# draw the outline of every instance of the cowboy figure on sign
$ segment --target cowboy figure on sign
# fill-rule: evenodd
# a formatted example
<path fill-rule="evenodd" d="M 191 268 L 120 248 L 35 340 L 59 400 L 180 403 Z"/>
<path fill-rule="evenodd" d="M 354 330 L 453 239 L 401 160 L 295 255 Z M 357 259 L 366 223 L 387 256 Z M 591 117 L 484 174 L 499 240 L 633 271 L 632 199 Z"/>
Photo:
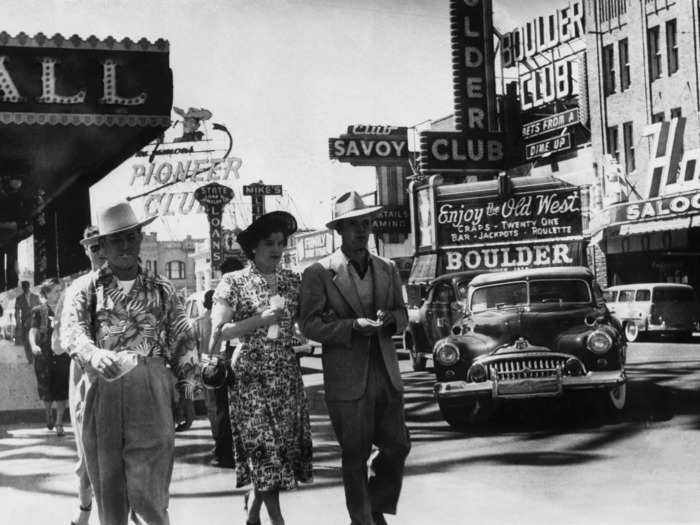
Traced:
<path fill-rule="evenodd" d="M 203 120 L 209 120 L 212 116 L 211 112 L 202 108 L 194 108 L 190 107 L 186 112 L 178 107 L 173 107 L 174 112 L 183 118 L 182 124 L 183 128 L 183 133 L 181 137 L 174 139 L 174 142 L 200 141 L 204 138 L 204 133 L 198 130 Z"/>

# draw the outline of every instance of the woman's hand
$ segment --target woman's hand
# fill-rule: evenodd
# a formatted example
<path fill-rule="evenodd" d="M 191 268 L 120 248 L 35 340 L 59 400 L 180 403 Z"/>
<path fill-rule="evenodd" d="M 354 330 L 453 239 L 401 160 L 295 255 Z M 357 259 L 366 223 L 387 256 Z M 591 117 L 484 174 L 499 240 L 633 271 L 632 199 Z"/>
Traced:
<path fill-rule="evenodd" d="M 268 326 L 273 324 L 277 324 L 283 317 L 285 313 L 284 307 L 271 307 L 261 312 L 260 316 L 263 326 Z"/>
<path fill-rule="evenodd" d="M 32 344 L 34 345 L 31 345 L 31 349 L 34 356 L 37 356 L 41 355 L 42 352 L 40 346 L 36 344 Z"/>
<path fill-rule="evenodd" d="M 108 379 L 116 378 L 120 372 L 120 368 L 117 361 L 116 352 L 104 349 L 99 349 L 94 352 L 90 361 L 91 366 L 101 375 Z"/>

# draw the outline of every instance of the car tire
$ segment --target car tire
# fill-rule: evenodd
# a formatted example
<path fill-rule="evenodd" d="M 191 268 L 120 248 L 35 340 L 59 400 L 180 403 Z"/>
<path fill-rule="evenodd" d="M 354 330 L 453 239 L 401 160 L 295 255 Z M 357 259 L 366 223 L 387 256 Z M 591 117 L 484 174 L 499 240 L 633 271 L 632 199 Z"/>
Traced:
<path fill-rule="evenodd" d="M 412 336 L 407 332 L 404 337 L 404 347 L 409 350 L 412 366 L 413 371 L 425 371 L 426 369 L 427 358 L 417 352 L 416 346 Z"/>
<path fill-rule="evenodd" d="M 606 394 L 608 398 L 608 406 L 612 409 L 613 413 L 618 413 L 624 410 L 627 402 L 627 383 L 622 383 L 616 387 L 607 391 Z"/>
<path fill-rule="evenodd" d="M 625 339 L 626 337 L 627 342 L 636 342 L 639 338 L 639 327 L 635 323 L 631 322 L 625 322 L 623 327 L 624 331 Z"/>
<path fill-rule="evenodd" d="M 438 402 L 441 413 L 443 418 L 453 430 L 464 432 L 477 427 L 483 424 L 488 420 L 491 413 L 491 404 L 485 400 L 476 400 L 472 402 L 462 405 L 455 405 Z"/>

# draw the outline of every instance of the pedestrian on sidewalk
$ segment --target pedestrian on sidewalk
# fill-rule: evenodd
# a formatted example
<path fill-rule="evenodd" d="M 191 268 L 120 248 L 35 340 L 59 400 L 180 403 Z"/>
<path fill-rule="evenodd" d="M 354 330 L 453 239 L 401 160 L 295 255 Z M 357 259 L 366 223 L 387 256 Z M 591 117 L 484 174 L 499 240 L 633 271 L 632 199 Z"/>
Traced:
<path fill-rule="evenodd" d="M 234 468 L 233 444 L 229 412 L 228 385 L 218 388 L 205 388 L 205 400 L 213 437 L 215 443 L 211 465 L 224 468 Z M 224 341 L 223 348 L 214 348 L 210 351 L 216 353 L 222 352 L 221 357 L 225 363 L 230 363 L 234 349 L 239 343 L 237 339 Z M 243 269 L 243 264 L 237 257 L 227 257 L 220 266 L 222 276 L 229 273 Z M 211 333 L 211 311 L 209 311 L 207 320 L 208 332 L 205 338 L 204 333 L 201 338 L 203 351 L 207 351 Z M 213 289 L 208 303 L 205 295 L 205 307 L 211 309 L 213 305 Z"/>
<path fill-rule="evenodd" d="M 405 424 L 402 381 L 392 335 L 402 333 L 407 323 L 407 313 L 403 299 L 400 277 L 395 262 L 369 254 L 368 245 L 372 216 L 381 210 L 381 206 L 366 206 L 357 192 L 349 192 L 336 199 L 334 218 L 326 227 L 336 230 L 342 237 L 341 249 L 307 268 L 302 279 L 299 322 L 304 336 L 322 343 L 325 398 L 330 418 L 342 452 L 342 472 L 347 507 L 353 525 L 380 525 L 386 523 L 384 514 L 395 514 L 401 488 L 405 461 L 410 449 L 409 434 Z M 374 444 L 379 448 L 371 463 L 373 475 L 368 481 L 368 461 Z"/>
<path fill-rule="evenodd" d="M 89 385 L 89 376 L 85 373 L 78 359 L 71 359 L 69 387 L 69 410 L 75 438 L 78 459 L 75 469 L 78 480 L 78 491 L 79 507 L 77 515 L 71 521 L 71 525 L 88 525 L 92 507 L 92 490 L 86 466 L 82 435 L 84 406 Z M 90 225 L 84 230 L 83 238 L 80 242 L 90 263 L 90 271 L 94 272 L 103 265 L 106 260 L 99 244 L 99 233 L 96 226 Z M 72 295 L 82 287 L 89 284 L 91 278 L 89 273 L 77 278 L 66 291 L 63 302 L 64 306 L 72 303 Z"/>
<path fill-rule="evenodd" d="M 62 343 L 86 370 L 90 380 L 82 412 L 82 439 L 87 469 L 94 493 L 101 525 L 126 525 L 131 507 L 138 520 L 153 525 L 168 525 L 169 488 L 174 460 L 174 425 L 173 416 L 175 385 L 189 399 L 193 396 L 197 363 L 195 343 L 182 303 L 169 281 L 142 268 L 138 262 L 143 235 L 141 229 L 155 218 L 139 221 L 128 203 L 120 203 L 100 211 L 98 216 L 99 244 L 108 262 L 90 274 L 73 292 L 70 304 L 65 305 L 62 320 Z"/>
<path fill-rule="evenodd" d="M 28 364 L 33 364 L 33 352 L 28 336 L 32 321 L 32 310 L 41 304 L 39 296 L 30 290 L 30 283 L 27 281 L 21 281 L 21 293 L 15 300 L 15 318 L 17 339 L 21 338 Z"/>
<path fill-rule="evenodd" d="M 55 428 L 57 436 L 64 436 L 63 419 L 68 397 L 70 359 L 67 354 L 60 352 L 56 353 L 52 347 L 52 333 L 59 320 L 56 314 L 59 300 L 63 290 L 62 282 L 57 278 L 49 278 L 40 285 L 40 291 L 46 302 L 32 309 L 32 321 L 28 336 L 29 343 L 33 353 L 35 371 L 39 396 L 44 404 L 46 412 L 46 426 L 50 430 Z M 52 411 L 54 403 L 56 411 L 55 416 Z"/>
<path fill-rule="evenodd" d="M 293 350 L 294 322 L 298 307 L 299 275 L 278 266 L 290 235 L 297 231 L 296 220 L 289 213 L 277 211 L 263 215 L 238 235 L 237 240 L 250 262 L 241 270 L 224 274 L 215 291 L 212 312 L 213 331 L 209 347 L 210 353 L 218 351 L 220 340 L 238 338 L 240 342 L 233 354 L 231 368 L 234 376 L 228 391 L 237 487 L 242 487 L 252 483 L 253 487 L 246 497 L 247 525 L 260 524 L 260 512 L 263 502 L 273 525 L 283 525 L 284 521 L 279 502 L 279 491 L 295 488 L 298 482 L 310 482 L 312 478 L 312 447 L 309 417 L 301 372 Z"/>

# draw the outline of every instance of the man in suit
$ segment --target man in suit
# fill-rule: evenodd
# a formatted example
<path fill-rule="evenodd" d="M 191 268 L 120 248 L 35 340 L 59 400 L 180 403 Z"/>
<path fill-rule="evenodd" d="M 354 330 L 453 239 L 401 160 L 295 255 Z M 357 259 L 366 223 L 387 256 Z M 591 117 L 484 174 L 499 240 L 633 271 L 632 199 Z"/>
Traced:
<path fill-rule="evenodd" d="M 21 282 L 22 293 L 15 299 L 15 313 L 16 329 L 17 333 L 21 333 L 22 341 L 24 346 L 25 354 L 28 364 L 33 364 L 33 355 L 28 335 L 29 331 L 31 327 L 32 309 L 40 304 L 39 296 L 30 290 L 30 284 L 27 280 Z"/>
<path fill-rule="evenodd" d="M 396 353 L 391 337 L 395 333 L 401 333 L 408 322 L 398 270 L 393 261 L 372 255 L 367 249 L 372 216 L 381 210 L 381 206 L 366 206 L 356 191 L 339 196 L 335 204 L 335 218 L 326 225 L 336 229 L 342 238 L 342 248 L 306 269 L 302 277 L 299 322 L 304 336 L 323 343 L 322 353 L 325 396 L 330 418 L 342 452 L 342 466 L 347 508 L 353 525 L 380 525 L 386 523 L 383 514 L 395 514 L 402 483 L 404 464 L 410 448 L 410 441 L 404 418 L 403 389 Z M 379 449 L 371 464 L 373 476 L 368 480 L 367 463 L 374 445 Z"/>

